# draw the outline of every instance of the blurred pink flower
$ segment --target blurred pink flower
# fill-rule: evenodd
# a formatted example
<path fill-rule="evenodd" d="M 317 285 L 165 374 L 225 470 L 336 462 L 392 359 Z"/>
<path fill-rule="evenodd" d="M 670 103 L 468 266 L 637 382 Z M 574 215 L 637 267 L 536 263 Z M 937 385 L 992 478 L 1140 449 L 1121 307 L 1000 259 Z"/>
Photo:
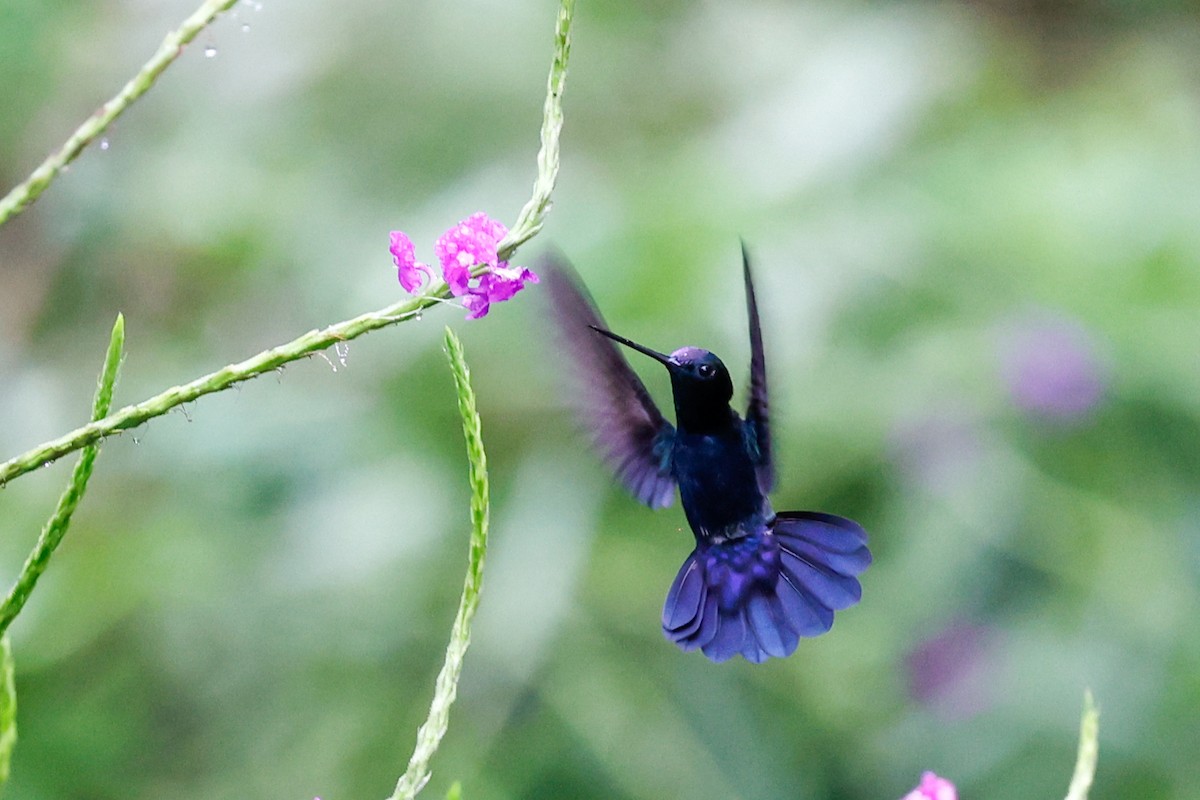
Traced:
<path fill-rule="evenodd" d="M 471 320 L 487 315 L 491 304 L 508 300 L 524 287 L 526 282 L 538 283 L 538 276 L 526 267 L 512 267 L 498 260 L 497 245 L 508 232 L 503 224 L 489 218 L 484 212 L 477 212 L 445 232 L 435 244 L 435 252 L 441 265 L 444 279 L 453 295 L 461 298 Z M 433 273 L 427 265 L 415 261 L 411 241 L 403 232 L 393 231 L 391 250 L 398 267 L 400 282 L 411 293 L 424 284 L 420 272 L 431 277 Z M 480 276 L 471 278 L 471 269 L 478 265 L 485 265 L 490 268 Z"/>
<path fill-rule="evenodd" d="M 921 780 L 917 787 L 905 796 L 901 800 L 957 800 L 957 790 L 953 783 L 946 779 L 940 777 L 931 771 L 923 772 Z"/>

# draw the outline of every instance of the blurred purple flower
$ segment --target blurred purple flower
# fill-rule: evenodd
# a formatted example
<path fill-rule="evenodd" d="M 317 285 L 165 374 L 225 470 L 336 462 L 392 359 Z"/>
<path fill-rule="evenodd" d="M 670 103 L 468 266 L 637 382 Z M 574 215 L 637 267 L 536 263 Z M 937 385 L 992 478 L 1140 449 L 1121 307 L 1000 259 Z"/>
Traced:
<path fill-rule="evenodd" d="M 951 495 L 977 479 L 985 459 L 985 448 L 975 416 L 953 405 L 939 404 L 924 408 L 918 415 L 897 422 L 888 436 L 890 456 L 903 478 L 918 488 L 939 495 Z"/>
<path fill-rule="evenodd" d="M 948 780 L 940 777 L 931 771 L 923 772 L 920 784 L 901 800 L 957 800 L 958 796 L 955 785 Z"/>
<path fill-rule="evenodd" d="M 918 643 L 905 658 L 910 694 L 919 703 L 934 706 L 951 718 L 964 718 L 980 712 L 989 702 L 987 667 L 993 648 L 993 635 L 987 627 L 964 620 L 956 620 L 934 635 Z"/>
<path fill-rule="evenodd" d="M 471 320 L 487 315 L 491 304 L 511 299 L 528 282 L 538 283 L 538 276 L 526 267 L 510 267 L 508 262 L 498 261 L 497 245 L 508 232 L 503 224 L 489 218 L 484 212 L 477 212 L 448 230 L 438 239 L 434 249 L 443 270 L 443 276 L 452 294 L 461 298 Z M 404 233 L 395 230 L 392 235 L 392 252 L 399 270 L 400 283 L 410 293 L 424 284 L 420 271 L 431 277 L 433 273 L 428 266 L 414 260 L 412 243 Z M 490 269 L 476 278 L 471 278 L 471 268 L 484 264 Z"/>
<path fill-rule="evenodd" d="M 1008 334 L 1002 353 L 1002 373 L 1015 406 L 1032 415 L 1061 422 L 1073 422 L 1082 419 L 1102 401 L 1107 381 L 1107 372 L 1097 352 L 1095 340 L 1084 327 L 1073 320 L 1057 316 L 1047 316 L 1039 319 L 1027 320 Z"/>

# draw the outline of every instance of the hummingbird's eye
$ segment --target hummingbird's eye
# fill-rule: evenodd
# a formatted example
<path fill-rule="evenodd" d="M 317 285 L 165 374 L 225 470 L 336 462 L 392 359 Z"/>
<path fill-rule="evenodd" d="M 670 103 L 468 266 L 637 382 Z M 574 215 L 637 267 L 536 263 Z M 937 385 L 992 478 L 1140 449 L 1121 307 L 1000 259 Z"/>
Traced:
<path fill-rule="evenodd" d="M 703 378 L 711 378 L 716 374 L 716 370 L 714 366 L 710 364 L 700 364 L 698 367 L 698 373 Z"/>

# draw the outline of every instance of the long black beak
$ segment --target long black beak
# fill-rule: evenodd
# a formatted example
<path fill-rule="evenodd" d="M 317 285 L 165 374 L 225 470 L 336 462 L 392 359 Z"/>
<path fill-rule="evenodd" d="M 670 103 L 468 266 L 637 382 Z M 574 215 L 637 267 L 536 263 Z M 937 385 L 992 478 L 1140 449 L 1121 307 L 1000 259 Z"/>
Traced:
<path fill-rule="evenodd" d="M 669 356 L 646 347 L 602 328 L 592 325 L 588 325 L 596 332 L 630 348 L 635 350 L 656 360 L 668 367 L 672 366 Z"/>

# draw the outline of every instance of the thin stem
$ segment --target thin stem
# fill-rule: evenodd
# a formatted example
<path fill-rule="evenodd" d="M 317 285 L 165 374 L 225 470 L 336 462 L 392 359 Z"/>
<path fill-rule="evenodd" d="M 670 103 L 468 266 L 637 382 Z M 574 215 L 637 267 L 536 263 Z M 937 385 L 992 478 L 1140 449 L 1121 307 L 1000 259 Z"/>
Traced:
<path fill-rule="evenodd" d="M 415 317 L 423 310 L 450 296 L 445 284 L 437 284 L 425 295 L 407 299 L 375 312 L 365 314 L 320 330 L 313 330 L 286 344 L 270 349 L 182 385 L 173 387 L 136 405 L 127 406 L 114 413 L 37 447 L 0 465 L 0 485 L 114 433 L 136 427 L 182 404 L 221 390 L 342 342 L 348 341 L 369 332 Z"/>
<path fill-rule="evenodd" d="M 83 496 L 99 450 L 97 443 L 83 448 L 81 455 L 73 471 L 70 482 L 61 496 L 54 512 L 44 527 L 34 548 L 24 564 L 18 578 L 0 606 L 0 636 L 4 635 L 11 623 L 20 612 L 68 528 L 73 514 Z M 92 419 L 104 418 L 110 407 L 124 344 L 124 317 L 118 314 L 110 339 L 93 404 Z"/>
<path fill-rule="evenodd" d="M 179 386 L 173 387 L 136 405 L 126 406 L 110 416 L 83 426 L 0 464 L 0 489 L 9 481 L 112 434 L 134 428 L 183 404 L 276 369 L 286 364 L 375 330 L 419 316 L 421 311 L 451 297 L 445 283 L 438 282 L 421 295 L 319 330 L 310 331 L 294 340 Z M 549 75 L 536 178 L 532 197 L 522 210 L 515 224 L 498 248 L 501 261 L 510 259 L 518 247 L 537 234 L 550 207 L 550 195 L 555 185 L 559 162 L 559 140 L 562 124 L 562 100 L 570 49 L 570 29 L 575 0 L 562 0 L 556 26 L 555 51 Z M 218 3 L 206 3 L 202 9 L 214 4 L 219 12 L 237 0 L 222 0 Z M 485 269 L 478 266 L 473 274 L 479 274 Z"/>
<path fill-rule="evenodd" d="M 455 699 L 463 662 L 470 641 L 471 623 L 479 603 L 487 545 L 489 513 L 489 493 L 486 458 L 482 438 L 480 420 L 461 343 L 451 329 L 446 327 L 445 343 L 455 383 L 469 462 L 469 480 L 471 487 L 470 509 L 472 524 L 467 572 L 445 659 L 435 683 L 435 692 L 427 718 L 418 731 L 417 742 L 406 771 L 400 778 L 389 800 L 411 800 L 424 786 L 430 775 L 428 765 L 447 729 L 449 711 Z"/>
<path fill-rule="evenodd" d="M 1077 760 L 1072 779 L 1065 800 L 1086 800 L 1094 778 L 1098 760 L 1099 713 L 1095 705 L 1091 690 L 1086 690 L 1084 701 L 1084 710 L 1082 718 Z"/>
<path fill-rule="evenodd" d="M 6 634 L 0 637 L 0 789 L 7 781 L 10 770 L 11 757 L 17 740 L 17 725 L 16 721 L 17 705 L 15 686 L 15 668 L 10 638 Z"/>
<path fill-rule="evenodd" d="M 117 95 L 104 104 L 82 123 L 65 143 L 45 160 L 25 181 L 10 191 L 0 202 L 0 226 L 18 214 L 35 201 L 65 167 L 92 141 L 107 129 L 111 122 L 151 88 L 160 74 L 182 54 L 185 46 L 189 43 L 220 14 L 235 5 L 238 0 L 206 0 L 176 30 L 168 33 L 155 53 Z"/>
<path fill-rule="evenodd" d="M 563 122 L 562 99 L 570 52 L 571 38 L 570 33 L 576 0 L 562 0 L 556 24 L 555 39 L 555 50 L 547 83 L 547 93 L 543 110 L 543 122 L 540 135 L 541 144 L 538 156 L 538 173 L 531 198 L 522 209 L 514 226 L 498 246 L 499 261 L 508 260 L 517 248 L 539 232 L 550 207 L 550 199 L 555 185 L 559 167 L 559 141 Z"/>

